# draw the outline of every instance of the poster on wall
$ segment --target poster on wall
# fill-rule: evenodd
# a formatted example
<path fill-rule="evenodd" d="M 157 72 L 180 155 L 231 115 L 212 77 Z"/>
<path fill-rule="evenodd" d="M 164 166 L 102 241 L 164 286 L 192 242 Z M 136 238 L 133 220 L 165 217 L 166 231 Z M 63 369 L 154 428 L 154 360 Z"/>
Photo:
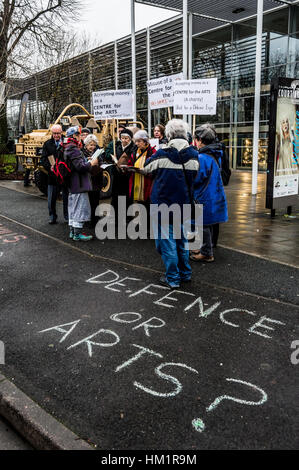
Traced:
<path fill-rule="evenodd" d="M 299 79 L 280 78 L 274 80 L 271 85 L 271 98 L 269 139 L 268 162 L 267 192 L 266 207 L 271 209 L 282 208 L 299 204 Z"/>
<path fill-rule="evenodd" d="M 125 89 L 123 90 L 112 90 L 97 92 L 93 92 L 92 96 L 93 98 L 93 103 L 94 117 L 96 120 L 115 119 L 133 119 L 133 91 L 130 89 Z"/>
<path fill-rule="evenodd" d="M 174 114 L 193 115 L 215 115 L 217 107 L 217 78 L 212 79 L 188 80 L 177 81 L 174 85 Z"/>
<path fill-rule="evenodd" d="M 150 108 L 152 110 L 170 107 L 172 107 L 174 102 L 174 83 L 178 80 L 183 80 L 183 73 L 179 73 L 171 76 L 166 76 L 159 78 L 147 81 L 147 85 L 148 97 Z"/>

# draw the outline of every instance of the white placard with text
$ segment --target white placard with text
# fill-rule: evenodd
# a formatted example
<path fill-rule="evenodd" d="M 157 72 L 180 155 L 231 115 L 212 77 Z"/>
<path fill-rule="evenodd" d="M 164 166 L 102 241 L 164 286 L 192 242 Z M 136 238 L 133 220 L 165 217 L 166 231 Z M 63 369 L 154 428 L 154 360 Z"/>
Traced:
<path fill-rule="evenodd" d="M 112 90 L 97 92 L 93 92 L 93 103 L 94 117 L 96 120 L 113 119 L 133 119 L 133 91 L 130 89 L 125 89 L 123 90 Z"/>
<path fill-rule="evenodd" d="M 193 115 L 215 115 L 217 107 L 217 78 L 212 79 L 190 80 L 176 81 L 174 84 L 174 114 Z"/>
<path fill-rule="evenodd" d="M 184 74 L 180 73 L 170 76 L 166 76 L 159 78 L 147 81 L 148 98 L 150 107 L 151 110 L 169 107 L 172 107 L 174 102 L 174 97 L 173 93 L 174 89 L 174 83 L 178 80 L 182 80 Z"/>

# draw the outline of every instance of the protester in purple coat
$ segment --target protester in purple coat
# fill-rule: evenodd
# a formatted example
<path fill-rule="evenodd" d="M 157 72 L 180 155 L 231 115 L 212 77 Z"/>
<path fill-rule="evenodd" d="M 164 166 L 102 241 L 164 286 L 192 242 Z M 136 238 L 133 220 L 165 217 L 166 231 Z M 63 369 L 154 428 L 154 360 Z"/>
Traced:
<path fill-rule="evenodd" d="M 94 237 L 85 235 L 82 231 L 84 223 L 91 220 L 91 211 L 88 192 L 92 190 L 91 173 L 92 167 L 98 165 L 98 160 L 93 160 L 88 162 L 80 148 L 81 147 L 79 126 L 75 126 L 67 129 L 67 135 L 68 139 L 65 148 L 65 158 L 70 164 L 72 170 L 70 179 L 68 208 L 69 214 L 70 238 L 76 241 L 89 241 Z"/>

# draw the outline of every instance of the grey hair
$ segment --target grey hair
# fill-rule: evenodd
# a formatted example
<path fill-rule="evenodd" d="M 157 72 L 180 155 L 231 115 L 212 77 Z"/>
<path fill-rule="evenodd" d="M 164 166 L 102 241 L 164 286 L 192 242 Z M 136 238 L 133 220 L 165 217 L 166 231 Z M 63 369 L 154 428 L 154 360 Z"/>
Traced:
<path fill-rule="evenodd" d="M 143 130 L 141 130 L 137 131 L 134 135 L 134 141 L 138 140 L 142 140 L 148 143 L 149 141 L 149 137 L 147 132 Z"/>
<path fill-rule="evenodd" d="M 97 145 L 98 144 L 98 140 L 96 136 L 92 134 L 89 134 L 84 140 L 84 144 L 87 145 L 91 143 L 92 142 L 93 142 Z"/>
<path fill-rule="evenodd" d="M 165 134 L 168 140 L 171 140 L 177 138 L 182 138 L 188 140 L 187 134 L 188 130 L 188 124 L 183 121 L 184 120 L 178 119 L 171 119 L 167 124 L 165 130 Z"/>
<path fill-rule="evenodd" d="M 197 141 L 201 140 L 204 145 L 208 145 L 214 142 L 217 136 L 216 130 L 214 126 L 215 125 L 209 124 L 211 123 L 207 123 L 200 126 L 200 127 L 195 130 L 195 132 L 194 136 Z"/>

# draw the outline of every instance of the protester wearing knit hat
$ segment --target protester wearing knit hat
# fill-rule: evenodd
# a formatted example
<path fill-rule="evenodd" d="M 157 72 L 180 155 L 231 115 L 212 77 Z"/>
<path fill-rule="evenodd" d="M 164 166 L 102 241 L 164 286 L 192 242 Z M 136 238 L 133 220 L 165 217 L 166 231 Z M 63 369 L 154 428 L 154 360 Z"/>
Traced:
<path fill-rule="evenodd" d="M 69 137 L 73 136 L 74 135 L 78 135 L 76 134 L 80 135 L 80 130 L 78 126 L 73 126 L 69 128 L 68 128 L 66 132 L 66 136 Z"/>
<path fill-rule="evenodd" d="M 127 205 L 129 201 L 129 180 L 130 176 L 126 173 L 122 169 L 121 165 L 127 165 L 128 161 L 132 154 L 136 149 L 136 147 L 133 141 L 133 134 L 131 130 L 125 127 L 120 133 L 120 141 L 117 142 L 115 148 L 115 158 L 117 162 L 114 172 L 113 186 L 112 195 L 112 199 L 111 203 L 115 210 L 116 220 L 118 220 L 117 216 L 118 214 L 118 196 L 125 196 Z"/>
<path fill-rule="evenodd" d="M 93 160 L 88 162 L 81 150 L 80 134 L 78 126 L 67 129 L 67 143 L 65 147 L 65 155 L 71 165 L 72 169 L 70 180 L 68 205 L 70 236 L 74 241 L 88 241 L 92 239 L 92 236 L 85 235 L 82 231 L 85 222 L 91 221 L 91 210 L 89 201 L 88 192 L 92 190 L 91 175 L 92 168 L 98 165 L 98 162 Z"/>
<path fill-rule="evenodd" d="M 90 130 L 87 128 L 82 128 L 81 131 L 81 138 L 82 148 L 84 148 L 84 141 L 88 135 L 92 134 Z"/>

